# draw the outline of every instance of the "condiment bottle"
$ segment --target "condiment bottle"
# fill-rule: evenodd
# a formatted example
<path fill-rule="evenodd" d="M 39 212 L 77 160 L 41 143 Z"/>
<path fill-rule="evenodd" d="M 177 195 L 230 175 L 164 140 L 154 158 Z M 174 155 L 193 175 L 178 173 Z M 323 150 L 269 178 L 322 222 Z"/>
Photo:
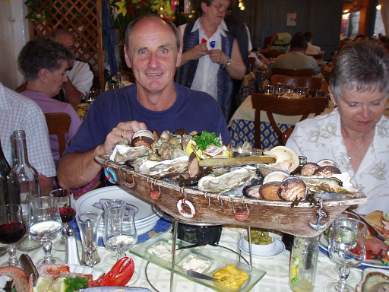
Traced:
<path fill-rule="evenodd" d="M 7 177 L 11 169 L 4 155 L 1 144 L 1 139 L 0 141 L 0 205 L 4 205 L 7 199 L 8 195 Z"/>
<path fill-rule="evenodd" d="M 310 238 L 296 237 L 294 238 L 293 247 L 291 253 L 290 261 L 289 278 L 289 284 L 292 291 L 297 292 L 309 292 L 314 290 L 314 287 L 316 272 L 318 257 L 319 247 L 318 245 L 320 236 Z"/>
<path fill-rule="evenodd" d="M 29 161 L 28 156 L 25 131 L 21 130 L 16 130 L 12 135 L 11 139 L 16 157 L 15 156 L 14 164 L 8 176 L 9 203 L 20 203 L 23 210 L 24 215 L 26 210 L 25 210 L 27 202 L 31 196 L 40 196 L 39 177 L 37 172 L 31 165 Z M 19 196 L 15 194 L 18 192 Z M 17 190 L 15 189 L 20 188 Z"/>

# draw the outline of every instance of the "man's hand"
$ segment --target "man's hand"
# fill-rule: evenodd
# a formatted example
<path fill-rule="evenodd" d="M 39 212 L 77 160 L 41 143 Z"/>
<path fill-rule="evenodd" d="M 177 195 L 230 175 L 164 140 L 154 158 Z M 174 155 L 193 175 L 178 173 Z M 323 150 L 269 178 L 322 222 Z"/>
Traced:
<path fill-rule="evenodd" d="M 138 131 L 141 130 L 147 129 L 147 126 L 142 122 L 134 121 L 131 121 L 127 122 L 121 122 L 114 128 L 111 131 L 107 136 L 103 145 L 102 144 L 103 148 L 104 154 L 107 154 L 112 152 L 116 144 L 120 143 L 124 140 L 131 142 L 133 134 Z"/>

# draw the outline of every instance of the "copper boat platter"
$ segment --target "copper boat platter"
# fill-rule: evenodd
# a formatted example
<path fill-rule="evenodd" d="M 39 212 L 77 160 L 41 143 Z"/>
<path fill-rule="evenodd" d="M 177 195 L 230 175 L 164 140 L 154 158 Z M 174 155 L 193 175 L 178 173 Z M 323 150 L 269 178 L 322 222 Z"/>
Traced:
<path fill-rule="evenodd" d="M 115 163 L 109 160 L 108 156 L 99 156 L 95 158 L 110 174 L 111 179 L 126 191 L 149 203 L 154 205 L 160 210 L 180 222 L 200 225 L 215 224 L 268 229 L 303 237 L 312 237 L 320 234 L 325 228 L 316 230 L 308 223 L 316 221 L 317 213 L 317 208 L 306 202 L 301 202 L 295 207 L 291 207 L 291 202 L 285 201 L 272 201 L 252 199 L 245 197 L 232 197 L 220 194 L 207 193 L 187 187 L 183 188 L 175 184 L 135 172 L 127 166 Z M 363 193 L 356 193 L 351 197 L 345 196 L 332 200 L 323 201 L 323 207 L 327 215 L 324 221 L 325 227 L 328 227 L 337 216 L 350 206 L 364 203 L 367 199 Z"/>

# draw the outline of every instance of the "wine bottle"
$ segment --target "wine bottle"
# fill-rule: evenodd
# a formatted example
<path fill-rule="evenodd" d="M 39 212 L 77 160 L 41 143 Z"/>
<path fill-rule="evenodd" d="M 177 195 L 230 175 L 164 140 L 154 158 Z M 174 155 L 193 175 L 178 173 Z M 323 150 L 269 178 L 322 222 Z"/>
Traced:
<path fill-rule="evenodd" d="M 40 196 L 39 177 L 37 171 L 33 168 L 29 162 L 27 148 L 25 131 L 21 130 L 15 130 L 11 137 L 12 146 L 14 150 L 15 157 L 14 164 L 8 176 L 8 195 L 10 203 L 19 203 L 22 205 L 22 209 L 26 208 L 27 201 L 29 200 L 30 196 Z M 22 211 L 25 213 L 26 209 Z"/>
<path fill-rule="evenodd" d="M 0 205 L 4 205 L 8 196 L 8 194 L 7 177 L 11 169 L 4 155 L 1 144 L 1 139 L 0 141 Z"/>

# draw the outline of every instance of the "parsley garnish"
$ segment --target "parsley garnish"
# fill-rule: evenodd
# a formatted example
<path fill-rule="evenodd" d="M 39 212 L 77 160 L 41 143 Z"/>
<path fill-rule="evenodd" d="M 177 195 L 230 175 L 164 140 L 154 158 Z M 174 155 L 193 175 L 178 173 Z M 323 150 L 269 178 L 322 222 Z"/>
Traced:
<path fill-rule="evenodd" d="M 198 149 L 199 149 L 203 151 L 210 145 L 221 146 L 221 143 L 219 138 L 215 133 L 211 133 L 206 131 L 204 131 L 199 135 L 196 136 L 192 139 L 196 142 Z"/>

